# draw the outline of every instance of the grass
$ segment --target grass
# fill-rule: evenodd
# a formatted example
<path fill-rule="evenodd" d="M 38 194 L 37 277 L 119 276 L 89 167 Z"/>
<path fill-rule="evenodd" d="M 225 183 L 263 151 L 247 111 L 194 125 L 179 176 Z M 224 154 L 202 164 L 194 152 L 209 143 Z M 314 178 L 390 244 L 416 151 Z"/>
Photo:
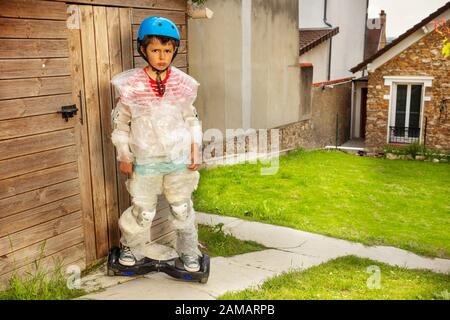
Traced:
<path fill-rule="evenodd" d="M 67 300 L 77 298 L 87 294 L 87 292 L 81 289 L 69 289 L 67 285 L 67 277 L 63 270 L 61 262 L 55 261 L 55 267 L 52 273 L 45 270 L 40 264 L 43 254 L 43 249 L 42 247 L 41 257 L 34 262 L 35 271 L 27 273 L 21 277 L 17 273 L 10 279 L 9 288 L 5 291 L 0 291 L 0 300 Z M 223 225 L 219 225 L 212 227 L 199 225 L 199 241 L 204 247 L 203 251 L 212 257 L 219 256 L 227 257 L 250 252 L 265 250 L 265 247 L 255 242 L 249 241 L 241 241 L 230 235 L 225 234 L 222 230 Z M 101 259 L 83 271 L 80 275 L 83 277 L 101 268 L 107 259 Z"/>
<path fill-rule="evenodd" d="M 355 257 L 349 256 L 331 261 L 304 271 L 298 271 L 283 274 L 267 281 L 258 287 L 237 292 L 227 293 L 218 298 L 222 300 L 449 300 L 450 290 L 450 275 L 439 274 L 431 272 L 418 270 L 407 270 L 402 268 L 389 266 L 385 264 Z M 368 267 L 376 266 L 380 272 L 379 283 L 373 281 L 378 277 Z"/>
<path fill-rule="evenodd" d="M 319 151 L 309 152 L 298 150 L 280 158 L 280 167 L 277 175 L 261 176 L 260 169 L 269 165 L 259 165 L 246 164 L 201 170 L 201 182 L 194 195 L 196 210 L 289 227 L 371 245 L 392 245 L 424 255 L 436 257 L 450 258 L 450 165 L 413 161 L 391 161 L 377 158 L 361 157 L 334 151 Z"/>
<path fill-rule="evenodd" d="M 222 230 L 222 223 L 214 227 L 199 225 L 198 231 L 200 244 L 204 247 L 202 251 L 211 257 L 215 257 L 219 256 L 223 257 L 227 257 L 258 251 L 266 250 L 267 248 L 262 245 L 252 241 L 242 241 L 237 239 L 231 235 L 225 234 Z"/>
<path fill-rule="evenodd" d="M 39 263 L 39 260 L 35 264 L 35 271 L 27 273 L 23 277 L 16 274 L 11 277 L 9 289 L 0 292 L 0 300 L 66 300 L 76 298 L 86 294 L 85 290 L 77 289 L 70 289 L 67 284 L 67 277 L 63 271 L 62 264 L 56 261 L 54 270 L 50 273 L 42 268 Z"/>

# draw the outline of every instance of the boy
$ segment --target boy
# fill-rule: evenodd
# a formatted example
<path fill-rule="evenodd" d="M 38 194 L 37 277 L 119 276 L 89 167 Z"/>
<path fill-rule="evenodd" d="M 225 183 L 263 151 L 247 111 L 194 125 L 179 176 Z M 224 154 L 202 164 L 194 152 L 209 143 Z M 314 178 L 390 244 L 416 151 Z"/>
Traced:
<path fill-rule="evenodd" d="M 193 205 L 191 198 L 192 193 L 198 186 L 199 178 L 197 154 L 202 142 L 202 128 L 195 109 L 192 105 L 196 98 L 199 84 L 191 77 L 171 65 L 178 51 L 180 44 L 180 34 L 175 24 L 170 20 L 160 17 L 149 17 L 142 22 L 138 35 L 138 52 L 149 64 L 143 69 L 135 69 L 124 72 L 114 77 L 112 82 L 120 99 L 112 114 L 113 128 L 112 141 L 117 150 L 120 170 L 123 174 L 132 175 L 126 182 L 127 189 L 132 197 L 132 206 L 123 213 L 119 220 L 119 226 L 122 233 L 121 243 L 122 247 L 119 262 L 126 266 L 133 266 L 140 263 L 145 256 L 146 244 L 151 240 L 150 233 L 151 225 L 156 213 L 158 194 L 164 194 L 170 205 L 171 213 L 169 219 L 177 232 L 176 250 L 184 264 L 184 268 L 191 273 L 200 270 L 199 257 L 202 255 L 198 248 L 198 238 Z"/>

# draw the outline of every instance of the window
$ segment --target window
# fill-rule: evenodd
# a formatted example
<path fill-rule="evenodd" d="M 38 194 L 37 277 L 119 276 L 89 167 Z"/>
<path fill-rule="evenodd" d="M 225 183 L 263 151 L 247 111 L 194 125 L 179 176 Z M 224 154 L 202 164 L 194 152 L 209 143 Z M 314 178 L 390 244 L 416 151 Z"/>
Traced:
<path fill-rule="evenodd" d="M 413 143 L 415 142 L 422 143 L 424 114 L 425 102 L 431 101 L 431 96 L 425 96 L 426 88 L 431 88 L 434 78 L 427 76 L 384 76 L 385 85 L 390 87 L 390 94 L 384 96 L 384 99 L 389 100 L 389 118 L 387 132 L 387 143 Z"/>
<path fill-rule="evenodd" d="M 391 143 L 409 143 L 420 142 L 421 124 L 421 109 L 423 98 L 423 84 L 402 84 L 398 83 L 394 85 L 395 95 L 393 107 L 391 111 L 391 117 L 389 141 Z"/>

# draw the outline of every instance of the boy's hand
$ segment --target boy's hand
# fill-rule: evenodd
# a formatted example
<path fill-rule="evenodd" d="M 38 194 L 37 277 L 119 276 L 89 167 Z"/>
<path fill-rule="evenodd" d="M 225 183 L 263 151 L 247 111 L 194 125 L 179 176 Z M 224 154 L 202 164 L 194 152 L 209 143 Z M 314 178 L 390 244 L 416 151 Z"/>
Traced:
<path fill-rule="evenodd" d="M 187 168 L 192 171 L 197 171 L 200 167 L 199 159 L 199 155 L 198 153 L 199 149 L 197 144 L 193 143 L 192 145 L 191 143 L 191 165 Z"/>
<path fill-rule="evenodd" d="M 130 175 L 133 173 L 133 163 L 121 162 L 120 161 L 119 168 L 120 170 L 123 174 Z"/>

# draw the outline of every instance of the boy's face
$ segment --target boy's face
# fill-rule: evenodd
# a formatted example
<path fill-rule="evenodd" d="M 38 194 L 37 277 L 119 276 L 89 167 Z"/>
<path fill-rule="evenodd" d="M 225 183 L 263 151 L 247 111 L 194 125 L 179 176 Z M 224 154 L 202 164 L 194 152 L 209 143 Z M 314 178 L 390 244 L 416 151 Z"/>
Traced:
<path fill-rule="evenodd" d="M 173 56 L 175 51 L 175 49 L 170 41 L 163 45 L 159 39 L 153 39 L 147 47 L 145 51 L 147 57 L 152 66 L 159 70 L 165 70 L 169 66 L 172 61 Z M 144 51 L 144 47 L 141 46 L 141 50 Z"/>

